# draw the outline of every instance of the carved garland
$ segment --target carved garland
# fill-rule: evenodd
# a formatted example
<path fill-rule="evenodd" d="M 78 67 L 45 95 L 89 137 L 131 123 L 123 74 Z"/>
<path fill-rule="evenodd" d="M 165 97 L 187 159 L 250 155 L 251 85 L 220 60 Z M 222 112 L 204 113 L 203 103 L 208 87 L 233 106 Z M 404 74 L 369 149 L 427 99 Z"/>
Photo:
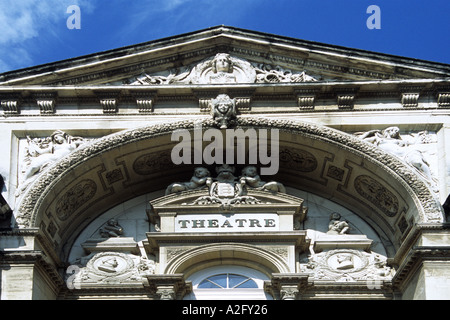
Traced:
<path fill-rule="evenodd" d="M 278 120 L 259 118 L 239 118 L 236 126 L 247 127 L 278 128 L 285 131 L 306 136 L 312 139 L 323 140 L 336 145 L 350 152 L 355 153 L 367 160 L 386 167 L 399 182 L 403 184 L 422 211 L 419 211 L 420 219 L 425 222 L 443 222 L 441 209 L 426 184 L 409 168 L 405 164 L 377 148 L 356 138 L 333 129 L 312 124 L 295 122 L 288 120 Z M 16 217 L 19 225 L 23 227 L 30 227 L 34 225 L 40 204 L 50 191 L 68 171 L 88 160 L 120 145 L 134 142 L 169 133 L 177 129 L 194 130 L 194 121 L 182 121 L 134 129 L 110 135 L 79 148 L 74 152 L 61 160 L 46 171 L 34 182 L 19 204 Z M 203 128 L 214 128 L 214 123 L 212 119 L 205 119 L 202 123 Z"/>

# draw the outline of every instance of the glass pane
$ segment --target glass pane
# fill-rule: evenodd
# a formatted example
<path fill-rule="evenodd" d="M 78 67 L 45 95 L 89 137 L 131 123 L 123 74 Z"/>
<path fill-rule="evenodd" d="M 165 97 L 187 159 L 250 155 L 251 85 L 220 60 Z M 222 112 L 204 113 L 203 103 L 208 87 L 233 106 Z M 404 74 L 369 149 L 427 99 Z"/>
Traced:
<path fill-rule="evenodd" d="M 213 283 L 207 279 L 203 280 L 198 286 L 198 288 L 206 289 L 213 288 L 219 288 L 221 287 Z"/>
<path fill-rule="evenodd" d="M 225 289 L 225 288 L 229 289 L 238 288 L 258 288 L 256 282 L 249 278 L 245 276 L 234 274 L 220 274 L 218 275 L 211 276 L 201 282 L 198 286 L 198 288 L 203 289 L 214 289 L 221 288 Z"/>
<path fill-rule="evenodd" d="M 213 282 L 219 286 L 223 288 L 227 288 L 227 275 L 225 274 L 220 274 L 218 275 L 212 276 L 206 279 L 210 280 L 209 281 Z"/>
<path fill-rule="evenodd" d="M 229 274 L 229 288 L 233 288 L 237 286 L 241 283 L 249 279 L 247 278 L 249 277 L 245 277 L 240 275 L 233 274 Z"/>
<path fill-rule="evenodd" d="M 248 279 L 248 280 L 242 283 L 235 287 L 238 288 L 258 288 L 258 286 L 255 281 L 251 280 L 253 279 Z"/>

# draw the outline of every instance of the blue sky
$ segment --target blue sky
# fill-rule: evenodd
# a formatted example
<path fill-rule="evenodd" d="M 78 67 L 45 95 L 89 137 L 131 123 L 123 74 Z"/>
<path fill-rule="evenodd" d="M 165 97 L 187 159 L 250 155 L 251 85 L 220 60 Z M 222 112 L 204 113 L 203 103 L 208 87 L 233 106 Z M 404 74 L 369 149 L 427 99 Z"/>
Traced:
<path fill-rule="evenodd" d="M 4 72 L 75 57 L 185 33 L 220 25 L 224 25 L 324 43 L 450 64 L 450 0 L 444 0 L 170 0 L 0 0 L 0 72 Z M 371 15 L 366 12 L 369 5 L 377 5 L 381 11 L 381 29 L 367 29 L 366 22 Z M 81 29 L 68 29 L 66 23 L 72 14 L 66 11 L 70 5 L 77 5 L 81 11 Z"/>

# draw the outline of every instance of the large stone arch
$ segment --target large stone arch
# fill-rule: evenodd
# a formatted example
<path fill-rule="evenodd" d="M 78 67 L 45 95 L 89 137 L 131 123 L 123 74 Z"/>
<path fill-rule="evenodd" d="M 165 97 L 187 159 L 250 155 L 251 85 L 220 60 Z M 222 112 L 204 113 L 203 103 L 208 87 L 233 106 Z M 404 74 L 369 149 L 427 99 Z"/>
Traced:
<path fill-rule="evenodd" d="M 441 206 L 424 180 L 403 162 L 379 149 L 348 134 L 326 127 L 302 122 L 249 117 L 242 116 L 237 122 L 237 128 L 280 129 L 280 170 L 273 179 L 293 187 L 315 193 L 340 204 L 353 211 L 366 221 L 385 239 L 389 254 L 393 256 L 414 224 L 444 221 Z M 25 228 L 40 228 L 48 241 L 55 249 L 55 256 L 61 261 L 65 260 L 73 242 L 84 227 L 109 208 L 139 195 L 163 189 L 172 182 L 191 178 L 193 165 L 174 165 L 170 160 L 170 152 L 177 143 L 170 140 L 172 132 L 177 129 L 186 129 L 192 132 L 195 125 L 201 124 L 204 129 L 213 128 L 213 120 L 206 118 L 202 120 L 176 122 L 127 130 L 106 136 L 86 145 L 54 164 L 39 176 L 20 198 L 16 213 L 18 226 Z"/>

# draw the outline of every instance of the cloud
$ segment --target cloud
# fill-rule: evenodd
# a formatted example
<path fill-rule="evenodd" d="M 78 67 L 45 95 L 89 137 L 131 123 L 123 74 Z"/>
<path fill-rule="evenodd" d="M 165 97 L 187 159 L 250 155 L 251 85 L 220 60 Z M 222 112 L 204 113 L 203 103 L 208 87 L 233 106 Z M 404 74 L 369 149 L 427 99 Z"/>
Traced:
<path fill-rule="evenodd" d="M 130 39 L 137 32 L 145 31 L 149 37 L 165 37 L 206 28 L 218 25 L 226 24 L 233 25 L 242 20 L 249 13 L 253 14 L 255 6 L 266 0 L 168 0 L 162 1 L 158 0 L 136 1 L 130 2 L 127 0 L 117 0 L 118 2 L 127 3 L 127 11 L 123 13 L 127 16 L 126 23 L 116 35 L 121 39 Z"/>
<path fill-rule="evenodd" d="M 47 0 L 43 1 L 31 0 L 0 0 L 0 72 L 2 72 L 16 68 L 20 68 L 33 63 L 29 50 L 37 44 L 29 42 L 37 39 L 44 33 L 54 35 L 58 34 L 54 27 L 59 24 L 66 26 L 64 22 L 68 16 L 66 12 L 68 6 L 75 4 L 81 6 L 88 11 L 92 11 L 96 1 L 80 0 Z"/>

